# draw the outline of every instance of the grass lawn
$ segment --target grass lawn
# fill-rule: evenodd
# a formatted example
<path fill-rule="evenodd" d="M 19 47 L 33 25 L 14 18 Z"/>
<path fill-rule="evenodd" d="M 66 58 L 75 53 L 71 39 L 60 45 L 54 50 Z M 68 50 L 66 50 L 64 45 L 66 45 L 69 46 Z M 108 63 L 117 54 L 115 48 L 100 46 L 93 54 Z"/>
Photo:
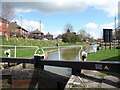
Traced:
<path fill-rule="evenodd" d="M 105 49 L 107 50 L 103 49 L 96 52 L 92 53 L 90 53 L 88 54 L 87 61 L 120 61 L 120 49 Z M 103 78 L 105 76 L 112 75 L 113 76 L 120 77 L 120 73 L 117 73 L 113 72 L 115 73 L 111 72 L 104 72 L 98 75 L 98 76 Z"/>
<path fill-rule="evenodd" d="M 90 61 L 120 61 L 120 54 L 119 56 L 120 49 L 105 49 L 107 50 L 103 49 L 96 52 L 92 53 L 90 53 L 88 55 L 87 60 Z"/>
<path fill-rule="evenodd" d="M 34 57 L 34 53 L 36 49 L 37 48 L 17 48 L 16 53 L 17 51 L 16 56 L 18 59 L 19 57 L 22 58 L 33 58 Z M 9 48 L 11 53 L 11 55 L 9 56 L 14 57 L 15 55 L 15 53 L 14 48 Z M 3 52 L 8 49 L 2 48 L 0 51 L 1 52 L 3 53 L 0 55 L 1 56 L 2 54 L 2 57 L 6 57 L 5 53 Z"/>
<path fill-rule="evenodd" d="M 2 44 L 5 45 L 11 45 L 16 46 L 14 45 L 19 46 L 38 46 L 39 48 L 44 47 L 51 47 L 56 46 L 56 45 L 58 42 L 55 40 L 36 40 L 30 39 L 16 38 L 9 38 L 8 42 L 7 40 L 6 42 L 6 38 L 2 37 Z M 17 47 L 17 52 L 16 50 L 17 54 L 17 59 L 18 57 L 25 58 L 30 58 L 34 56 L 34 51 L 35 53 L 36 48 L 27 48 L 23 47 L 25 48 L 21 47 L 22 48 L 18 47 L 20 48 Z M 0 56 L 5 57 L 6 57 L 4 53 L 5 50 L 10 49 L 11 53 L 11 57 L 14 57 L 14 47 L 0 47 L 1 48 L 0 51 Z M 59 44 L 61 46 L 65 46 L 72 45 L 72 44 L 65 43 L 61 41 L 59 41 Z M 78 42 L 73 45 L 84 45 L 89 44 L 85 42 Z M 48 49 L 43 49 L 46 51 L 54 50 L 54 48 L 46 48 Z M 41 52 L 40 48 L 37 52 L 37 53 L 42 54 L 42 50 Z"/>

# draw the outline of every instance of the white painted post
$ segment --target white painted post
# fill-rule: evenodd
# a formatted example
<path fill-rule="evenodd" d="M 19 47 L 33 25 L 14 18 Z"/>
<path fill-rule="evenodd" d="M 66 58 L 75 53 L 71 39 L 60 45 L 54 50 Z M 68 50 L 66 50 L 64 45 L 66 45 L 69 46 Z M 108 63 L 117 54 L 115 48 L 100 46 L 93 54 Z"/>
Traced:
<path fill-rule="evenodd" d="M 14 57 L 16 58 L 16 47 L 15 45 Z"/>
<path fill-rule="evenodd" d="M 78 57 L 79 57 L 79 61 L 81 61 L 80 56 L 80 51 L 82 50 L 79 50 Z"/>
<path fill-rule="evenodd" d="M 59 62 L 61 58 L 60 55 L 60 47 L 58 45 L 58 52 Z"/>
<path fill-rule="evenodd" d="M 77 61 L 81 61 L 80 57 L 80 53 L 82 49 L 82 46 L 80 46 L 80 49 L 78 54 L 78 58 L 79 60 Z"/>

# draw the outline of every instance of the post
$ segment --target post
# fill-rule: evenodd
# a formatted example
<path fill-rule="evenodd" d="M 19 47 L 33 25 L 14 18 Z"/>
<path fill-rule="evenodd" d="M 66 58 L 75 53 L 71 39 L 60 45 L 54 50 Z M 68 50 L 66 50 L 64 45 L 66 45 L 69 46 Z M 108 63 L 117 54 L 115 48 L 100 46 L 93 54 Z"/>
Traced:
<path fill-rule="evenodd" d="M 26 68 L 26 63 L 23 63 L 22 66 L 22 68 Z"/>
<path fill-rule="evenodd" d="M 15 45 L 14 57 L 16 58 L 16 47 Z"/>
<path fill-rule="evenodd" d="M 82 50 L 79 50 L 78 57 L 79 59 L 77 60 L 81 61 L 80 58 L 80 51 Z"/>
<path fill-rule="evenodd" d="M 60 47 L 58 45 L 58 52 L 59 62 L 61 58 L 60 57 Z"/>
<path fill-rule="evenodd" d="M 40 61 L 42 58 L 42 57 L 36 54 L 37 55 L 34 55 L 35 64 L 34 62 L 34 68 L 38 68 L 42 70 L 44 70 L 44 65 L 40 65 Z"/>
<path fill-rule="evenodd" d="M 105 51 L 106 49 L 106 41 L 105 43 Z"/>
<path fill-rule="evenodd" d="M 76 69 L 72 68 L 72 75 L 76 75 L 81 73 L 81 69 Z"/>
<path fill-rule="evenodd" d="M 112 42 L 110 42 L 110 50 L 112 47 Z"/>

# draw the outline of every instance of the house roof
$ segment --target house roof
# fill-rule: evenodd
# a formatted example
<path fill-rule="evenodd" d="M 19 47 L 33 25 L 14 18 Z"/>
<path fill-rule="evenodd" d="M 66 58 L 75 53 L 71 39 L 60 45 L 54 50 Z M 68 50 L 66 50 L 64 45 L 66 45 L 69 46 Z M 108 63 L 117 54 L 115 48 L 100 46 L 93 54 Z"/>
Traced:
<path fill-rule="evenodd" d="M 49 33 L 49 32 L 45 35 L 51 35 L 53 35 Z"/>
<path fill-rule="evenodd" d="M 36 29 L 37 30 L 31 32 L 29 33 L 36 34 L 43 34 L 40 30 Z"/>
<path fill-rule="evenodd" d="M 21 25 L 20 27 L 16 22 L 11 22 L 10 25 L 10 30 L 14 31 L 18 29 L 21 29 Z M 28 32 L 28 31 L 23 28 L 22 29 L 22 30 Z"/>
<path fill-rule="evenodd" d="M 6 22 L 4 23 L 9 22 L 7 20 L 1 17 L 0 18 L 0 22 Z"/>

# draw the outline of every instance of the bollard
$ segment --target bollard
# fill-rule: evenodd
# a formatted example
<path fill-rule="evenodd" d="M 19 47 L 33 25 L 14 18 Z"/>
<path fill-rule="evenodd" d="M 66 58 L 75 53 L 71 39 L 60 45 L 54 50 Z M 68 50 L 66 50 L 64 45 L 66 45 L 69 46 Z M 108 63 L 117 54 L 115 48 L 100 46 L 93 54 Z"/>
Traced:
<path fill-rule="evenodd" d="M 22 68 L 26 68 L 26 63 L 23 63 L 22 66 Z"/>
<path fill-rule="evenodd" d="M 81 69 L 76 69 L 72 68 L 72 75 L 79 75 L 81 73 Z"/>
<path fill-rule="evenodd" d="M 34 54 L 34 58 L 35 62 L 34 64 L 34 68 L 38 68 L 42 70 L 44 70 L 44 65 L 42 65 L 41 66 L 40 61 L 44 58 L 38 54 Z"/>
<path fill-rule="evenodd" d="M 8 58 L 9 56 L 10 58 L 11 52 L 10 54 L 10 49 L 6 50 L 4 52 Z M 10 67 L 10 62 L 8 62 L 8 67 Z"/>

